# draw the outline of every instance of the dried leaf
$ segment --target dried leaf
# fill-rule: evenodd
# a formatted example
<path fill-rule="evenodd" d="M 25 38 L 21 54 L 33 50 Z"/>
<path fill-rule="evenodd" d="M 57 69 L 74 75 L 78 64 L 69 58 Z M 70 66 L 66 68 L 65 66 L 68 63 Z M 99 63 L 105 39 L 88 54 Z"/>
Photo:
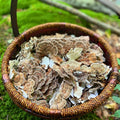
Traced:
<path fill-rule="evenodd" d="M 118 105 L 115 103 L 110 103 L 112 104 L 108 104 L 104 105 L 105 108 L 110 109 L 114 109 L 118 108 Z"/>

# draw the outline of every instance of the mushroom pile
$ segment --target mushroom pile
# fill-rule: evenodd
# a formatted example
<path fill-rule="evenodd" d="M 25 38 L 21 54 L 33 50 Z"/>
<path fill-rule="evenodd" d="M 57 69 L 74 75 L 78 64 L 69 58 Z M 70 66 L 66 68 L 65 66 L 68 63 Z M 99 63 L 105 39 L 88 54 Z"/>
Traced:
<path fill-rule="evenodd" d="M 16 89 L 24 98 L 28 99 L 32 102 L 42 106 L 48 107 L 52 109 L 61 109 L 70 107 L 81 104 L 91 99 L 96 97 L 105 86 L 107 82 L 109 73 L 112 69 L 111 67 L 105 64 L 104 54 L 101 48 L 96 44 L 89 42 L 89 36 L 81 36 L 77 37 L 74 35 L 60 34 L 56 33 L 55 35 L 46 35 L 39 37 L 32 37 L 28 42 L 24 42 L 21 46 L 20 52 L 16 55 L 16 59 L 9 61 L 9 76 L 13 84 Z"/>

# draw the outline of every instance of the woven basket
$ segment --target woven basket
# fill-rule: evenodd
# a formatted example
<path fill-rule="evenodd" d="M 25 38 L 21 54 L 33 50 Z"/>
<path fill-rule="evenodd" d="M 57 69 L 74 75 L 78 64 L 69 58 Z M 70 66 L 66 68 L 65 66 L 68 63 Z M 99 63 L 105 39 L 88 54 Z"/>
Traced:
<path fill-rule="evenodd" d="M 2 65 L 2 74 L 4 85 L 8 92 L 11 98 L 14 102 L 17 105 L 25 111 L 26 111 L 36 116 L 41 117 L 52 119 L 69 119 L 77 117 L 82 115 L 91 111 L 102 104 L 111 94 L 116 84 L 117 80 L 118 72 L 117 68 L 118 66 L 115 55 L 112 50 L 111 46 L 102 38 L 97 34 L 94 32 L 83 27 L 81 27 L 77 25 L 66 23 L 46 23 L 48 24 L 44 24 L 36 26 L 28 30 L 17 37 L 14 40 L 8 47 L 4 55 Z M 8 68 L 8 64 L 9 60 L 13 59 L 20 49 L 20 45 L 24 42 L 29 40 L 30 38 L 31 37 L 36 36 L 38 37 L 42 35 L 49 35 L 54 34 L 56 33 L 60 33 L 75 34 L 73 35 L 78 36 L 82 35 L 84 36 L 88 35 L 90 38 L 90 42 L 91 42 L 95 43 L 101 47 L 104 53 L 104 57 L 106 58 L 106 64 L 111 66 L 112 67 L 112 71 L 109 78 L 108 83 L 101 93 L 95 98 L 91 99 L 87 102 L 83 103 L 84 104 L 78 105 L 70 108 L 60 109 L 62 110 L 50 109 L 42 106 L 36 105 L 38 104 L 33 103 L 18 93 L 10 80 L 8 73 L 9 73 Z M 18 34 L 18 32 L 14 31 L 16 29 L 15 24 L 12 24 L 14 34 L 16 37 Z M 12 0 L 12 1 L 14 4 L 11 5 L 15 5 L 15 2 L 17 0 Z M 15 19 L 14 22 L 16 22 Z"/>

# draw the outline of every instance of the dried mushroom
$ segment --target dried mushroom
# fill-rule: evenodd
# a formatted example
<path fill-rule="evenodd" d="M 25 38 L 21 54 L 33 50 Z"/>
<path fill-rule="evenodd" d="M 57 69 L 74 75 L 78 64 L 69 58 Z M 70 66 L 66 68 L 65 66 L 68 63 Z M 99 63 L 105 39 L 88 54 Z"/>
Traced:
<path fill-rule="evenodd" d="M 83 48 L 75 48 L 73 49 L 72 47 L 66 55 L 70 60 L 75 60 L 81 56 L 81 51 L 82 53 Z"/>
<path fill-rule="evenodd" d="M 20 52 L 16 56 L 16 60 L 9 60 L 9 76 L 15 87 L 18 92 L 25 98 L 38 105 L 47 107 L 53 109 L 61 109 L 81 104 L 91 99 L 96 97 L 105 86 L 106 85 L 108 76 L 112 69 L 104 63 L 105 59 L 103 55 L 104 54 L 101 48 L 96 44 L 89 42 L 89 36 L 81 36 L 77 37 L 74 35 L 61 34 L 57 33 L 54 35 L 44 35 L 40 37 L 32 37 L 28 42 L 24 42 L 21 46 Z"/>
<path fill-rule="evenodd" d="M 83 95 L 82 94 L 84 88 L 80 87 L 78 82 L 77 81 L 74 89 L 74 97 L 79 98 Z"/>
<path fill-rule="evenodd" d="M 16 69 L 18 65 L 19 61 L 17 60 L 10 60 L 9 63 L 9 75 L 10 79 L 13 79 L 14 77 L 17 73 Z"/>
<path fill-rule="evenodd" d="M 57 55 L 58 51 L 58 49 L 55 45 L 54 47 L 54 44 L 49 41 L 43 41 L 39 43 L 38 42 L 36 49 L 36 53 L 37 57 L 41 58 L 48 55 Z"/>
<path fill-rule="evenodd" d="M 17 86 L 22 86 L 26 81 L 26 80 L 23 73 L 20 72 L 20 73 L 15 76 L 13 80 L 14 81 L 14 85 Z"/>
<path fill-rule="evenodd" d="M 59 91 L 63 98 L 66 99 L 70 96 L 71 91 L 73 87 L 73 86 L 64 81 L 62 81 Z"/>
<path fill-rule="evenodd" d="M 45 107 L 49 107 L 49 105 L 46 100 L 35 100 L 31 102 L 38 104 L 36 105 L 40 105 Z"/>
<path fill-rule="evenodd" d="M 50 103 L 50 108 L 53 109 L 61 109 L 65 107 L 67 102 L 66 101 L 62 96 L 63 95 L 59 93 L 55 93 L 57 94 L 53 95 L 53 98 L 51 99 L 49 105 Z"/>

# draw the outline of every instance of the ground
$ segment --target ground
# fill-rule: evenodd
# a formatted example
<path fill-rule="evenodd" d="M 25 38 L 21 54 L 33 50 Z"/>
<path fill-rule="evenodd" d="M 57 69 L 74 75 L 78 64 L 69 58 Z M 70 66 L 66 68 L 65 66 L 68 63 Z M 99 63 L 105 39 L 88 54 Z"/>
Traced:
<path fill-rule="evenodd" d="M 50 22 L 67 22 L 77 24 L 86 27 L 90 29 L 94 29 L 93 28 L 88 22 L 81 19 L 76 16 L 64 11 L 39 2 L 39 0 L 29 0 L 29 2 L 26 0 L 18 0 L 18 10 L 17 8 L 18 14 L 18 25 L 20 33 L 21 33 L 30 28 L 36 25 L 45 23 Z M 1 71 L 0 74 L 0 120 L 41 120 L 40 118 L 33 116 L 25 112 L 16 106 L 10 98 L 8 94 L 3 85 Z M 12 31 L 10 21 L 10 14 L 9 16 L 10 10 L 10 0 L 0 0 L 0 44 L 0 71 L 1 69 L 1 64 L 3 55 L 9 43 L 13 40 L 14 36 L 12 35 Z M 80 10 L 83 12 L 89 15 L 102 21 L 105 22 L 107 21 L 108 23 L 118 25 L 116 26 L 120 27 L 120 24 L 118 19 L 117 16 L 114 16 L 110 17 L 105 15 L 101 13 L 97 13 L 87 10 Z M 90 113 L 82 117 L 78 118 L 78 120 L 100 120 L 100 118 L 96 116 L 93 112 Z"/>

